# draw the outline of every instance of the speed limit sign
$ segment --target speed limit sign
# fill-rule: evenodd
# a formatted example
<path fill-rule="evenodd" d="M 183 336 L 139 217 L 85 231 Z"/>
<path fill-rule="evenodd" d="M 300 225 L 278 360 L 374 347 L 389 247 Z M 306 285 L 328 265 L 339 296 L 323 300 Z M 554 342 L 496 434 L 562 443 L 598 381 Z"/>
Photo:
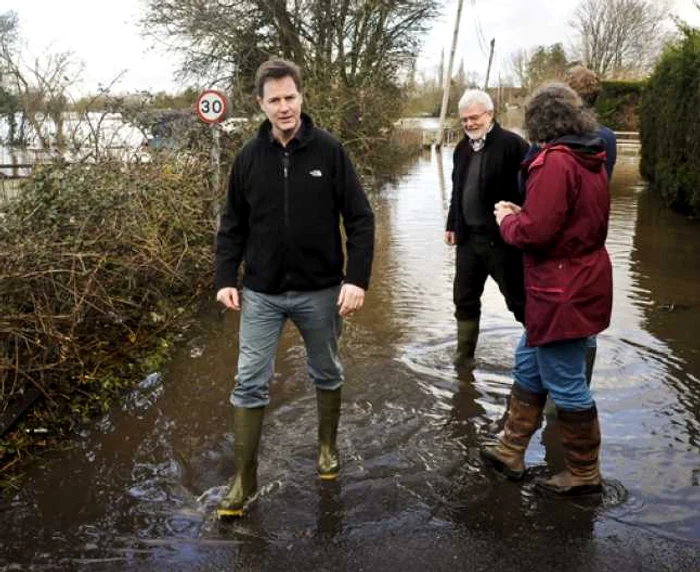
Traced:
<path fill-rule="evenodd" d="M 224 94 L 216 90 L 205 90 L 198 98 L 196 104 L 196 111 L 200 119 L 206 123 L 215 123 L 221 121 L 225 115 L 227 107 L 226 102 L 226 98 Z"/>

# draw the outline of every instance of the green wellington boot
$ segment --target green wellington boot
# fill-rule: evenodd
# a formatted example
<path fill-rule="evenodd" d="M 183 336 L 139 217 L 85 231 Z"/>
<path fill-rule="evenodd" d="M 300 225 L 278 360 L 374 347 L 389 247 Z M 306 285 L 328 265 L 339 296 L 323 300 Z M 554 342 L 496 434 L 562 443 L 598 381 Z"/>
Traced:
<path fill-rule="evenodd" d="M 234 451 L 235 473 L 229 489 L 217 509 L 218 518 L 230 518 L 243 516 L 248 504 L 252 501 L 257 490 L 257 457 L 263 421 L 264 407 L 250 409 L 234 407 Z"/>
<path fill-rule="evenodd" d="M 602 492 L 602 483 L 599 467 L 599 452 L 601 440 L 600 430 L 596 408 L 594 406 L 588 410 L 576 411 L 558 410 L 558 419 L 561 441 L 565 452 L 564 456 L 566 469 L 547 480 L 541 480 L 535 483 L 538 489 L 550 495 L 564 497 L 598 494 Z"/>
<path fill-rule="evenodd" d="M 498 435 L 498 444 L 484 448 L 480 451 L 482 457 L 497 470 L 512 480 L 520 480 L 524 475 L 525 471 L 524 454 L 531 438 L 540 425 L 546 394 L 531 393 L 515 382 L 511 391 L 506 422 L 503 431 Z"/>
<path fill-rule="evenodd" d="M 455 365 L 463 365 L 474 358 L 475 350 L 477 343 L 479 332 L 479 317 L 475 319 L 469 320 L 457 320 L 457 349 L 453 360 Z"/>
<path fill-rule="evenodd" d="M 333 480 L 337 478 L 340 467 L 340 461 L 336 443 L 341 404 L 341 389 L 333 390 L 327 390 L 317 389 L 318 431 L 318 462 L 317 466 L 319 477 L 324 480 Z"/>

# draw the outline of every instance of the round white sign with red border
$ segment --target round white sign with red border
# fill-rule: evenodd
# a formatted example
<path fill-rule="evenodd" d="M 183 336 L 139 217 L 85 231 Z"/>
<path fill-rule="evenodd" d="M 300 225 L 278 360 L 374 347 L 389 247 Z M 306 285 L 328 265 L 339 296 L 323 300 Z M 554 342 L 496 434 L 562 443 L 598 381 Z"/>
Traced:
<path fill-rule="evenodd" d="M 197 114 L 202 121 L 206 123 L 216 123 L 222 120 L 226 113 L 227 105 L 225 96 L 222 92 L 215 90 L 205 90 L 198 98 L 196 104 L 196 110 Z"/>

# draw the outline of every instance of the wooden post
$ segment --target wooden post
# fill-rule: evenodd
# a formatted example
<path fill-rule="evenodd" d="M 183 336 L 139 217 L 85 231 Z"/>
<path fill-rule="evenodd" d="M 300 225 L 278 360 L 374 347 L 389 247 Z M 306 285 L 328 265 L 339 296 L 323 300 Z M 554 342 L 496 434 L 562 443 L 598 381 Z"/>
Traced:
<path fill-rule="evenodd" d="M 504 108 L 502 104 L 502 95 L 501 74 L 499 69 L 498 81 L 497 94 L 497 105 L 496 109 L 497 113 Z"/>
<path fill-rule="evenodd" d="M 463 0 L 458 0 L 458 7 L 453 36 L 452 44 L 449 57 L 447 70 L 445 72 L 443 80 L 443 93 L 438 131 L 435 145 L 438 148 L 442 147 L 444 127 L 449 96 L 449 91 L 452 73 L 452 69 L 458 36 Z"/>
<path fill-rule="evenodd" d="M 436 147 L 436 152 L 435 156 L 437 161 L 439 187 L 440 193 L 441 205 L 445 211 L 447 205 L 445 177 L 444 174 L 443 160 L 442 151 L 440 147 Z"/>
<path fill-rule="evenodd" d="M 493 59 L 495 42 L 495 38 L 490 41 L 490 51 L 487 70 L 486 75 L 484 86 L 484 91 L 488 90 L 489 77 Z"/>

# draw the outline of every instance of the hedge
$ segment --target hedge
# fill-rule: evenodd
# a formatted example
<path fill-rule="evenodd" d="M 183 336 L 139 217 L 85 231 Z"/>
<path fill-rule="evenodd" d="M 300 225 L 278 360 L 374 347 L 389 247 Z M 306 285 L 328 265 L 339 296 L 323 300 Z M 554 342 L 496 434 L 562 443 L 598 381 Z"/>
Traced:
<path fill-rule="evenodd" d="M 596 102 L 595 109 L 600 123 L 616 131 L 639 131 L 639 110 L 642 93 L 645 85 L 645 81 L 602 81 L 600 94 Z"/>
<path fill-rule="evenodd" d="M 680 41 L 669 46 L 660 59 L 642 96 L 640 135 L 642 145 L 641 170 L 642 175 L 660 195 L 669 206 L 681 212 L 695 216 L 700 214 L 700 30 L 686 28 Z"/>

